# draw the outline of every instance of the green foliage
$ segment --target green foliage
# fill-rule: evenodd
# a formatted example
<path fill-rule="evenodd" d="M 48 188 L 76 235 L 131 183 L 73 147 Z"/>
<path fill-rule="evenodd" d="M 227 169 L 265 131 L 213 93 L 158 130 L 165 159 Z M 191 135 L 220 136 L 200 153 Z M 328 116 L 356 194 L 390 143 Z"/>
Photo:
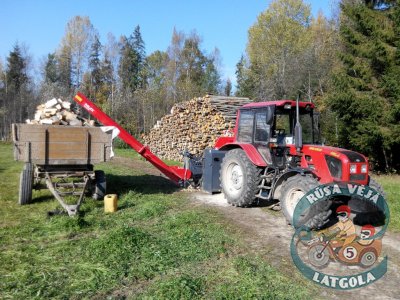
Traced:
<path fill-rule="evenodd" d="M 302 0 L 278 0 L 272 2 L 267 10 L 259 15 L 256 22 L 249 30 L 249 37 L 247 51 L 249 57 L 250 67 L 250 77 L 255 86 L 255 95 L 257 99 L 263 99 L 270 98 L 280 99 L 288 97 L 294 97 L 298 94 L 298 90 L 301 86 L 302 72 L 298 72 L 299 62 L 300 58 L 305 52 L 311 41 L 308 31 L 310 24 L 310 9 L 309 5 L 304 4 Z"/>
<path fill-rule="evenodd" d="M 237 80 L 236 92 L 236 96 L 243 97 L 247 97 L 254 98 L 253 93 L 254 93 L 254 89 L 253 82 L 251 79 L 250 71 L 247 65 L 247 63 L 246 58 L 242 55 L 239 61 L 236 65 L 236 72 L 235 72 Z M 254 72 L 255 71 L 253 67 L 252 72 Z"/>
<path fill-rule="evenodd" d="M 44 81 L 48 83 L 56 83 L 59 79 L 58 69 L 56 55 L 53 53 L 49 54 L 48 53 L 47 61 L 45 67 L 45 74 Z"/>
<path fill-rule="evenodd" d="M 337 37 L 335 30 L 335 21 L 326 19 L 321 13 L 315 18 L 311 18 L 310 6 L 301 0 L 276 0 L 271 2 L 268 9 L 259 15 L 256 22 L 249 30 L 247 50 L 247 56 L 241 58 L 236 67 L 237 83 L 237 96 L 246 96 L 258 100 L 296 99 L 300 93 L 308 101 L 318 101 L 325 90 L 331 70 L 335 64 L 335 58 L 334 54 Z"/>
<path fill-rule="evenodd" d="M 398 171 L 400 167 L 400 161 L 396 154 L 400 148 L 399 137 L 399 117 L 398 113 L 400 84 L 399 61 L 397 57 L 399 42 L 398 28 L 400 24 L 395 22 L 399 9 L 398 4 L 386 10 L 375 9 L 362 4 L 347 4 L 342 6 L 342 16 L 340 28 L 341 41 L 344 49 L 339 56 L 341 65 L 332 76 L 332 85 L 325 99 L 326 103 L 337 116 L 338 138 L 337 143 L 342 146 L 362 152 L 368 156 L 376 169 L 382 171 Z"/>
<path fill-rule="evenodd" d="M 28 118 L 30 117 L 29 112 L 37 104 L 35 95 L 32 89 L 32 80 L 29 75 L 29 66 L 30 58 L 26 53 L 25 48 L 16 43 L 7 58 L 7 63 L 4 70 L 1 68 L 2 73 L 0 76 L 0 105 L 2 113 L 2 116 L 0 128 L 0 138 L 7 140 L 10 135 L 10 128 L 12 123 L 24 122 Z"/>
<path fill-rule="evenodd" d="M 226 96 L 231 96 L 232 90 L 232 83 L 229 77 L 226 82 L 226 84 L 224 90 Z"/>
<path fill-rule="evenodd" d="M 7 59 L 7 72 L 6 76 L 7 76 L 8 85 L 15 94 L 19 94 L 23 85 L 28 81 L 27 72 L 27 68 L 26 70 L 27 65 L 26 58 L 23 57 L 20 46 L 16 44 L 13 49 L 10 53 Z"/>
<path fill-rule="evenodd" d="M 122 36 L 121 44 L 122 42 L 121 52 L 121 56 L 119 66 L 119 75 L 121 79 L 123 89 L 124 89 L 133 93 L 138 89 L 143 87 L 145 83 L 145 78 L 143 78 L 144 72 L 145 51 L 145 47 L 144 42 L 142 38 L 140 30 L 140 25 L 136 26 L 134 32 L 127 38 Z"/>

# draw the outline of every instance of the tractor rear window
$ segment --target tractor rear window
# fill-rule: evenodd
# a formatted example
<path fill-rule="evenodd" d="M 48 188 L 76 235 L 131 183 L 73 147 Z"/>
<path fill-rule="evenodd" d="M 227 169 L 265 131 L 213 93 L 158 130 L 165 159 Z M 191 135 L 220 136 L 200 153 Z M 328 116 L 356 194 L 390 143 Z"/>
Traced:
<path fill-rule="evenodd" d="M 254 112 L 250 111 L 246 111 L 244 110 L 240 112 L 240 117 L 238 131 L 238 136 L 237 140 L 240 142 L 245 142 L 250 143 L 252 142 L 253 124 Z"/>
<path fill-rule="evenodd" d="M 260 113 L 256 113 L 256 124 L 255 139 L 254 137 L 255 142 L 267 143 L 269 140 L 269 134 L 270 126 L 266 121 L 267 115 L 266 117 L 267 112 L 265 111 Z"/>

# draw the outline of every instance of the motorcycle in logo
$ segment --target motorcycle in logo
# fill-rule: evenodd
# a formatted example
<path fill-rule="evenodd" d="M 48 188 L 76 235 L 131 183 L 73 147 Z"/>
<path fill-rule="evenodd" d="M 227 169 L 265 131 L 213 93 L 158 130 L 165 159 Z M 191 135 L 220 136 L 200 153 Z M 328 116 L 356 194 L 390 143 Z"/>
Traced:
<path fill-rule="evenodd" d="M 296 230 L 292 238 L 291 247 L 291 253 L 294 263 L 305 276 L 319 285 L 339 289 L 351 289 L 361 287 L 371 283 L 382 277 L 387 272 L 387 257 L 381 258 L 382 252 L 382 239 L 389 222 L 389 211 L 386 202 L 380 193 L 369 187 L 349 184 L 345 185 L 327 184 L 316 188 L 302 197 L 295 209 L 292 223 Z"/>

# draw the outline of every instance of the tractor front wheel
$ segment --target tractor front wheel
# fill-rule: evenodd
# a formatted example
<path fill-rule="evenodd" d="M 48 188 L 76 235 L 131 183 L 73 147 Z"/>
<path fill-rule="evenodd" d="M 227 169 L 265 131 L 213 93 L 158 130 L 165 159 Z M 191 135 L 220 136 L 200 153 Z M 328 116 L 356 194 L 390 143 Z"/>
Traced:
<path fill-rule="evenodd" d="M 282 195 L 280 201 L 281 208 L 284 215 L 288 223 L 293 225 L 293 216 L 296 206 L 302 197 L 310 191 L 318 186 L 318 181 L 314 177 L 305 175 L 298 174 L 289 178 L 282 184 Z"/>
<path fill-rule="evenodd" d="M 259 182 L 261 169 L 252 163 L 246 154 L 242 149 L 233 149 L 225 154 L 221 165 L 220 176 L 221 187 L 227 201 L 229 203 L 235 206 L 242 207 L 251 206 L 255 200 Z"/>

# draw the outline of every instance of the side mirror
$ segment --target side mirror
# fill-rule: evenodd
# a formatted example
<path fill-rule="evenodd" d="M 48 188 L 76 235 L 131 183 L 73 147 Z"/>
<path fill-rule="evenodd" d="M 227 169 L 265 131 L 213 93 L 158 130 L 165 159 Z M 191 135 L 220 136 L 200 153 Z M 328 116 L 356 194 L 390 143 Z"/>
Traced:
<path fill-rule="evenodd" d="M 300 123 L 299 102 L 299 98 L 297 98 L 296 103 L 296 115 L 295 134 L 295 146 L 297 151 L 300 152 L 303 145 L 302 134 L 302 127 Z"/>

